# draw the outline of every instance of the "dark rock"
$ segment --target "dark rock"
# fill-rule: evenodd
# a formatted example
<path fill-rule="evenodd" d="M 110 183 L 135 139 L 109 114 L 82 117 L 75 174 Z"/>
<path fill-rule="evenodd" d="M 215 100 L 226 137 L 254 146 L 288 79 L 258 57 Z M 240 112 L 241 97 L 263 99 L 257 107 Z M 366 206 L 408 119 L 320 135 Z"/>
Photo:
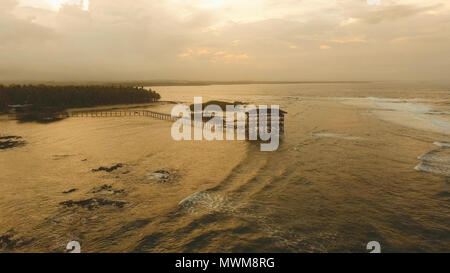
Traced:
<path fill-rule="evenodd" d="M 102 187 L 94 188 L 92 191 L 92 193 L 99 193 L 105 191 L 109 193 L 116 194 L 124 193 L 125 191 L 122 189 L 118 190 L 114 190 L 112 186 L 113 185 L 109 185 L 105 184 L 105 185 L 100 186 Z"/>
<path fill-rule="evenodd" d="M 113 171 L 123 167 L 123 164 L 121 163 L 119 163 L 110 167 L 102 167 L 104 166 L 97 168 L 99 169 L 94 169 L 91 171 L 95 172 L 104 171 L 111 173 L 109 172 L 113 172 Z"/>
<path fill-rule="evenodd" d="M 436 197 L 441 198 L 450 198 L 450 192 L 446 191 L 445 191 L 438 193 L 436 196 Z"/>
<path fill-rule="evenodd" d="M 156 170 L 158 171 L 154 171 L 156 172 L 154 173 L 165 174 L 169 175 L 171 173 L 169 171 L 165 170 Z"/>
<path fill-rule="evenodd" d="M 0 249 L 7 250 L 12 250 L 29 244 L 35 239 L 25 240 L 21 238 L 20 238 L 14 234 L 14 231 L 10 230 L 4 235 L 0 236 Z"/>
<path fill-rule="evenodd" d="M 74 155 L 53 155 L 53 159 L 56 160 L 60 160 L 65 159 Z"/>
<path fill-rule="evenodd" d="M 148 174 L 147 177 L 148 180 L 157 180 L 157 181 L 165 183 L 169 181 L 171 177 L 171 173 L 169 171 L 165 170 L 158 170 L 156 171 Z"/>
<path fill-rule="evenodd" d="M 9 234 L 5 234 L 7 235 L 0 236 L 0 249 L 10 249 L 14 248 L 17 244 L 17 240 L 13 239 L 13 235 Z"/>
<path fill-rule="evenodd" d="M 0 137 L 0 140 L 7 140 L 16 139 L 20 139 L 23 137 L 17 136 L 2 136 L 4 137 Z"/>
<path fill-rule="evenodd" d="M 4 137 L 0 137 L 0 150 L 10 149 L 13 148 L 23 146 L 27 143 L 24 141 L 23 141 L 22 137 L 18 136 L 2 136 Z"/>
<path fill-rule="evenodd" d="M 62 202 L 59 204 L 66 207 L 71 207 L 78 206 L 83 208 L 87 208 L 88 210 L 92 210 L 97 209 L 101 207 L 108 206 L 113 206 L 119 208 L 123 208 L 126 203 L 124 202 L 107 200 L 99 198 L 92 198 L 84 200 L 76 201 L 71 200 Z"/>
<path fill-rule="evenodd" d="M 112 187 L 111 185 L 107 185 L 105 184 L 98 188 L 94 188 L 92 192 L 95 193 L 97 193 L 103 191 L 112 191 Z"/>
<path fill-rule="evenodd" d="M 69 194 L 74 192 L 78 190 L 79 189 L 74 188 L 67 191 L 64 191 L 63 194 Z"/>

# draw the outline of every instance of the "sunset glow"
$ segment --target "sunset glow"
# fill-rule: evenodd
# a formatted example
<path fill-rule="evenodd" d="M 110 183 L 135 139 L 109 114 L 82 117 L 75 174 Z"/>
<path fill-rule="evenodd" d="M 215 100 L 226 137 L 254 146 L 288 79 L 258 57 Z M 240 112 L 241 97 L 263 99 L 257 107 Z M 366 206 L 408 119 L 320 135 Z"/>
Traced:
<path fill-rule="evenodd" d="M 80 6 L 83 10 L 88 11 L 89 9 L 89 0 L 21 0 L 21 5 L 26 7 L 27 6 L 35 7 L 37 8 L 48 9 L 56 11 L 60 10 L 61 6 L 65 4 L 77 6 Z"/>
<path fill-rule="evenodd" d="M 261 0 L 248 1 L 232 0 L 132 0 L 20 0 L 3 2 L 2 10 L 10 13 L 17 18 L 8 17 L 14 30 L 14 23 L 22 31 L 15 37 L 4 37 L 5 51 L 17 52 L 22 59 L 10 53 L 1 56 L 4 67 L 27 67 L 33 71 L 38 71 L 36 78 L 77 78 L 108 79 L 118 77 L 126 79 L 147 78 L 183 78 L 192 79 L 207 78 L 232 80 L 241 79 L 243 73 L 248 78 L 266 80 L 288 80 L 300 78 L 310 80 L 387 80 L 417 78 L 428 80 L 447 79 L 445 71 L 450 65 L 446 48 L 450 47 L 450 40 L 447 32 L 450 4 L 440 0 L 412 0 L 368 1 L 364 0 L 334 1 L 299 1 L 295 0 L 283 1 Z M 77 73 L 69 72 L 66 68 L 69 64 Z M 87 66 L 82 60 L 96 60 Z M 21 45 L 30 40 L 34 46 Z M 18 77 L 24 73 L 18 71 L 13 73 Z"/>

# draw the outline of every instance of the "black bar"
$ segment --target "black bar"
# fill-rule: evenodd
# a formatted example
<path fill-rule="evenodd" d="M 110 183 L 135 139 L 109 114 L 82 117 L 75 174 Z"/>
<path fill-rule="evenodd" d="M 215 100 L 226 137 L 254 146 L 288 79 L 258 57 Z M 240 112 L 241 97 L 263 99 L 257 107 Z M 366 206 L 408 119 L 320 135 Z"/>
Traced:
<path fill-rule="evenodd" d="M 337 269 L 354 270 L 361 272 L 385 272 L 387 268 L 393 268 L 393 264 L 401 265 L 400 273 L 424 264 L 436 266 L 440 264 L 445 267 L 448 255 L 444 254 L 433 255 L 427 254 L 27 254 L 23 255 L 11 254 L 1 254 L 0 259 L 4 268 L 7 268 L 5 264 L 10 263 L 14 266 L 15 271 L 21 267 L 33 264 L 37 266 L 49 263 L 50 268 L 63 263 L 73 269 L 80 270 L 76 272 L 89 272 L 98 268 L 103 272 L 111 268 L 116 272 L 119 268 L 125 272 L 132 272 L 131 268 L 141 268 L 141 272 L 320 272 L 324 270 L 337 271 Z"/>

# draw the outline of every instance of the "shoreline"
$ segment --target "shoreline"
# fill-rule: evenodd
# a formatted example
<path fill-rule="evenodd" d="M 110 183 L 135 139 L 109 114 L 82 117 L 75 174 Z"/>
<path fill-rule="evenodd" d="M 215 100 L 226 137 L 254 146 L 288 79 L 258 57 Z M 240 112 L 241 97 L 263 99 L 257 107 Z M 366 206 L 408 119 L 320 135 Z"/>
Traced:
<path fill-rule="evenodd" d="M 89 107 L 85 107 L 67 108 L 66 111 L 71 112 L 71 111 L 86 110 L 105 110 L 126 109 L 131 109 L 145 107 L 162 105 L 171 104 L 176 104 L 176 102 L 170 101 L 155 101 L 157 102 L 146 103 L 130 104 L 126 104 L 106 105 L 102 105 Z"/>

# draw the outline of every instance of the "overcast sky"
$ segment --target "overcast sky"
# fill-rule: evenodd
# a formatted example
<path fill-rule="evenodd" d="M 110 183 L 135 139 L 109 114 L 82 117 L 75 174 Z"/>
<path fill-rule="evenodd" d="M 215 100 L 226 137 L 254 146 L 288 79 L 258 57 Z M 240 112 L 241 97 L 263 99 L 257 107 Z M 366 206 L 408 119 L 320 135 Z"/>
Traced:
<path fill-rule="evenodd" d="M 446 0 L 269 0 L 89 0 L 0 0 L 0 80 L 55 80 L 59 81 L 78 80 L 140 80 L 165 79 L 210 80 L 446 80 L 450 71 L 450 2 Z"/>

